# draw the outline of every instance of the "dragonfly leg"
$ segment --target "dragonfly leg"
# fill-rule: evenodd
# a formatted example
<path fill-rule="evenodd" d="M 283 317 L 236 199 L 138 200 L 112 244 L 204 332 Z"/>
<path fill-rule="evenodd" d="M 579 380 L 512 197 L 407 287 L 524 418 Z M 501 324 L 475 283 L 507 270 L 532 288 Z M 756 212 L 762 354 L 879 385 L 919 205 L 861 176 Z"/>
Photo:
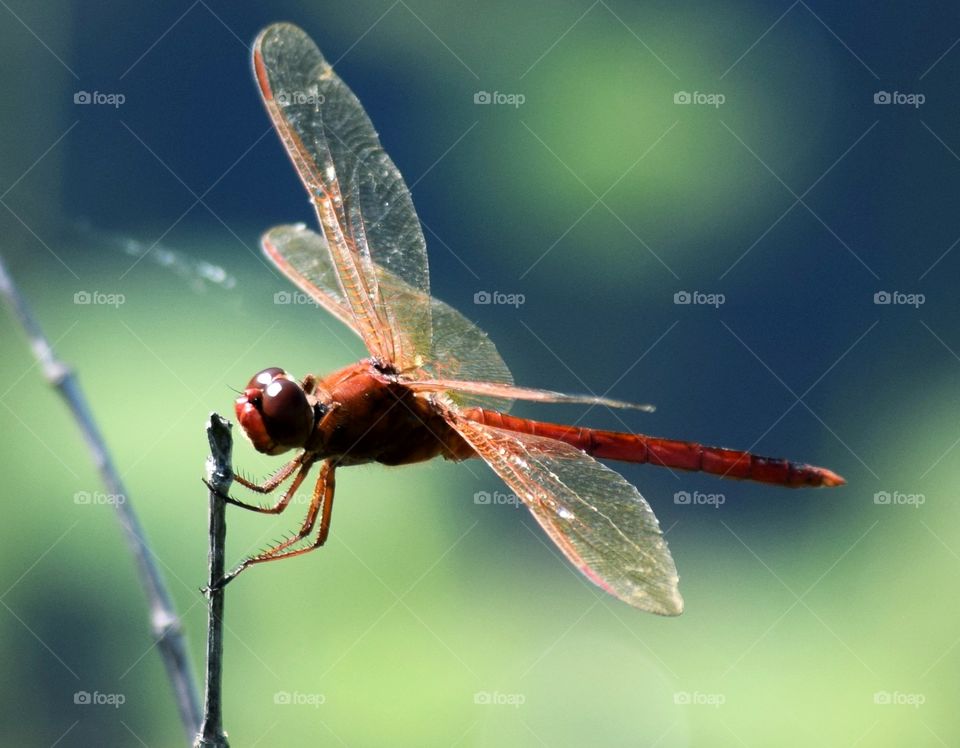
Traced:
<path fill-rule="evenodd" d="M 275 473 L 267 480 L 261 484 L 248 480 L 235 473 L 233 477 L 235 481 L 246 488 L 255 492 L 265 494 L 270 493 L 286 480 L 301 463 L 305 454 L 301 454 L 283 466 L 280 470 Z"/>
<path fill-rule="evenodd" d="M 257 484 L 235 475 L 234 479 L 243 486 L 259 493 L 266 494 L 272 492 L 288 478 L 298 466 L 299 470 L 289 487 L 274 505 L 265 507 L 240 501 L 228 495 L 218 494 L 226 502 L 254 512 L 270 514 L 279 514 L 285 509 L 304 480 L 316 458 L 305 454 L 299 456 L 287 464 L 273 476 L 262 484 Z"/>
<path fill-rule="evenodd" d="M 216 586 L 221 587 L 225 585 L 245 569 L 254 564 L 297 556 L 320 547 L 325 543 L 329 532 L 335 488 L 335 462 L 328 460 L 322 463 L 321 470 L 316 483 L 307 514 L 297 534 L 281 543 L 245 560 L 232 571 Z M 293 550 L 286 550 L 309 536 L 315 526 L 318 515 L 320 516 L 320 526 L 316 537 L 310 545 Z"/>

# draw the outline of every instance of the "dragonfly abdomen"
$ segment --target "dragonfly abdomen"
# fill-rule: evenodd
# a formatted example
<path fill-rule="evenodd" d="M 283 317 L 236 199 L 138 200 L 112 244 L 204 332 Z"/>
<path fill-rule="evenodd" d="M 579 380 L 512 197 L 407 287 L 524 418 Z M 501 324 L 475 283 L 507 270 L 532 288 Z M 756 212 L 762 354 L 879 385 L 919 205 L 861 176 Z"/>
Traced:
<path fill-rule="evenodd" d="M 793 487 L 837 486 L 845 482 L 841 477 L 827 469 L 777 458 L 766 457 L 743 451 L 703 445 L 695 442 L 667 439 L 638 434 L 609 431 L 535 421 L 481 408 L 474 408 L 463 411 L 467 418 L 484 424 L 517 432 L 532 434 L 565 442 L 597 458 L 636 463 L 658 465 L 676 469 L 705 472 L 727 478 L 741 479 Z"/>

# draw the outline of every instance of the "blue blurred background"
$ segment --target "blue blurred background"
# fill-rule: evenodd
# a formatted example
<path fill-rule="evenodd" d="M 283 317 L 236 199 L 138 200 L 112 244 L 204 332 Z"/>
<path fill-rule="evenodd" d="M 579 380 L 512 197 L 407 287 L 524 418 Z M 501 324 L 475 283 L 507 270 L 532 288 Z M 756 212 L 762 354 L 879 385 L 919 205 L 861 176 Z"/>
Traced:
<path fill-rule="evenodd" d="M 433 292 L 488 330 L 521 384 L 656 403 L 655 415 L 520 407 L 521 414 L 721 444 L 828 466 L 849 479 L 842 489 L 791 491 L 639 466 L 619 466 L 658 513 L 680 572 L 687 609 L 680 619 L 658 619 L 608 598 L 570 569 L 524 510 L 474 497 L 507 490 L 480 464 L 341 470 L 331 540 L 316 554 L 250 571 L 227 597 L 225 720 L 233 745 L 467 745 L 848 746 L 957 745 L 960 532 L 958 386 L 960 130 L 960 10 L 948 2 L 896 7 L 864 3 L 558 3 L 300 2 L 36 3 L 8 0 L 0 10 L 5 65 L 0 100 L 0 249 L 61 357 L 76 368 L 176 599 L 199 674 L 204 650 L 206 515 L 204 422 L 212 409 L 230 416 L 234 389 L 266 365 L 320 374 L 361 357 L 363 347 L 331 318 L 305 305 L 273 303 L 290 286 L 258 256 L 258 234 L 273 224 L 314 219 L 250 80 L 248 44 L 270 21 L 292 20 L 307 30 L 360 98 L 410 186 L 428 239 Z M 0 741 L 5 745 L 182 745 L 184 740 L 126 548 L 76 427 L 41 377 L 17 325 L 0 314 L 5 518 L 0 525 Z M 298 525 L 303 506 L 275 518 L 230 511 L 229 557 L 236 561 Z M 257 476 L 277 466 L 238 440 L 235 463 Z M 473 303 L 482 291 L 524 295 L 522 305 Z M 75 704 L 78 692 L 105 695 L 123 704 Z"/>

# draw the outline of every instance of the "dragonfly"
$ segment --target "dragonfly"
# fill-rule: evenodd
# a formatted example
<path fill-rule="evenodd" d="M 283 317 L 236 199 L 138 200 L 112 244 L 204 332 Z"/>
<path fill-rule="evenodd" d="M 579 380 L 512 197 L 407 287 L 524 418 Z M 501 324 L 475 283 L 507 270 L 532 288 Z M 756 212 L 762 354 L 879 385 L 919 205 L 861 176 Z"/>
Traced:
<path fill-rule="evenodd" d="M 465 316 L 430 294 L 426 244 L 409 190 L 396 166 L 384 150 L 363 107 L 304 31 L 291 24 L 277 24 L 262 30 L 253 47 L 254 74 L 267 111 L 316 211 L 321 234 L 301 224 L 277 226 L 262 235 L 262 252 L 287 279 L 361 338 L 370 356 L 324 377 L 311 374 L 299 380 L 277 366 L 255 373 L 235 402 L 236 417 L 255 450 L 272 456 L 296 450 L 296 456 L 261 484 L 236 475 L 239 485 L 263 495 L 287 485 L 274 505 L 262 506 L 224 497 L 231 503 L 259 513 L 283 513 L 313 468 L 318 471 L 305 518 L 293 536 L 243 561 L 222 579 L 221 586 L 254 564 L 294 557 L 323 546 L 330 531 L 336 473 L 340 468 L 369 463 L 400 466 L 440 457 L 453 461 L 481 459 L 507 484 L 566 558 L 593 583 L 631 606 L 660 615 L 679 615 L 683 609 L 677 570 L 654 512 L 634 485 L 597 459 L 645 463 L 791 487 L 839 486 L 845 480 L 828 469 L 690 442 L 531 420 L 508 414 L 512 402 L 567 403 L 614 408 L 646 408 L 606 397 L 566 394 L 516 385 L 505 362 L 487 335 Z"/>

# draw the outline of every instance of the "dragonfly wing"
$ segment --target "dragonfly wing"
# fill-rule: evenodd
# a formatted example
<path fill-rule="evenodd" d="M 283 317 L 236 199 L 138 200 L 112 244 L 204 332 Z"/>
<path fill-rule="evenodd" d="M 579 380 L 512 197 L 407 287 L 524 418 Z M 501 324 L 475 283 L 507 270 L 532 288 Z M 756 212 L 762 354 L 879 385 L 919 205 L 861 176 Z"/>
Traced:
<path fill-rule="evenodd" d="M 408 188 L 394 163 L 384 151 L 371 122 L 356 97 L 332 69 L 312 40 L 300 29 L 290 24 L 275 24 L 261 32 L 254 45 L 253 64 L 264 102 L 284 145 L 315 206 L 342 293 L 357 328 L 372 354 L 403 370 L 430 356 L 431 311 L 425 242 Z M 400 286 L 391 282 L 394 278 L 404 281 Z M 385 277 L 377 268 L 388 271 Z"/>
<path fill-rule="evenodd" d="M 324 237 L 308 229 L 303 224 L 276 226 L 264 234 L 261 241 L 263 251 L 270 261 L 299 288 L 321 306 L 354 331 L 359 334 L 355 318 L 340 286 L 336 270 L 333 264 L 327 243 Z"/>
<path fill-rule="evenodd" d="M 654 406 L 647 404 L 639 404 L 591 395 L 574 395 L 547 390 L 515 386 L 511 384 L 453 379 L 437 379 L 435 380 L 412 380 L 405 382 L 413 389 L 423 392 L 449 392 L 466 395 L 478 396 L 482 398 L 502 398 L 510 401 L 514 399 L 545 403 L 559 403 L 593 405 L 614 408 L 640 410 L 653 413 Z"/>
<path fill-rule="evenodd" d="M 506 412 L 511 406 L 512 398 L 495 387 L 512 385 L 513 379 L 508 367 L 497 350 L 495 345 L 485 332 L 449 305 L 432 298 L 433 348 L 431 359 L 424 364 L 421 371 L 411 374 L 411 378 L 430 380 L 474 380 L 490 384 L 491 390 L 474 392 L 450 390 L 448 394 L 459 405 L 476 405 Z"/>
<path fill-rule="evenodd" d="M 606 591 L 633 606 L 659 615 L 679 615 L 684 608 L 678 588 L 678 574 L 655 515 L 638 490 L 617 473 L 576 448 L 552 439 L 500 429 L 463 419 L 452 412 L 447 415 L 450 423 L 519 497 L 560 550 L 586 577 Z"/>

